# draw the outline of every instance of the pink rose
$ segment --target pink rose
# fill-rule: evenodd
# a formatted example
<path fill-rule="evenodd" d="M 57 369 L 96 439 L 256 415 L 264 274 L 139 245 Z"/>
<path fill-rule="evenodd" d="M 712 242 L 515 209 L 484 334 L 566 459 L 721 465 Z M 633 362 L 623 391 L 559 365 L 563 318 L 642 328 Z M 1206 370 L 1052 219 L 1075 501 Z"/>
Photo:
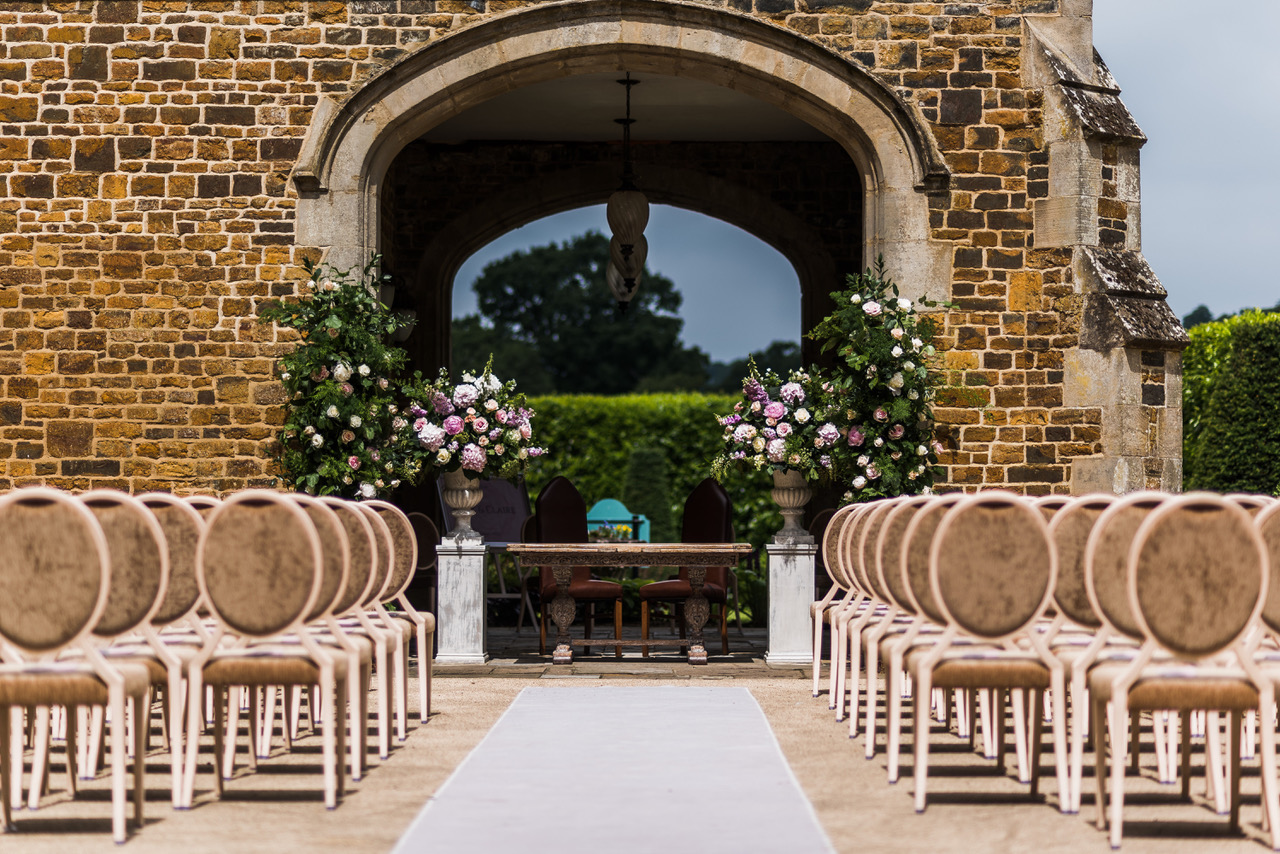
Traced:
<path fill-rule="evenodd" d="M 873 464 L 866 467 L 866 477 L 873 480 L 880 478 L 880 473 L 877 467 Z"/>
<path fill-rule="evenodd" d="M 888 420 L 888 414 L 886 410 L 882 408 L 877 408 L 873 414 L 873 418 L 877 421 L 883 422 Z"/>
<path fill-rule="evenodd" d="M 872 301 L 868 301 L 863 304 L 863 309 L 866 314 L 873 317 L 881 314 L 882 308 L 878 302 Z"/>
<path fill-rule="evenodd" d="M 353 392 L 353 386 L 349 383 L 342 383 L 340 387 L 342 393 L 346 396 L 350 396 Z"/>
<path fill-rule="evenodd" d="M 505 410 L 499 409 L 495 414 L 495 418 L 499 424 L 506 424 L 508 419 L 507 418 L 507 414 Z"/>
<path fill-rule="evenodd" d="M 847 439 L 850 447 L 858 447 L 865 441 L 865 435 L 860 428 L 854 427 L 856 428 L 850 428 Z"/>
<path fill-rule="evenodd" d="M 464 428 L 464 423 L 462 418 L 456 415 L 451 415 L 443 421 L 443 426 L 448 435 L 453 436 L 461 433 Z"/>
<path fill-rule="evenodd" d="M 361 463 L 357 456 L 353 455 L 349 457 L 348 462 L 349 467 L 353 470 L 359 470 Z"/>
<path fill-rule="evenodd" d="M 478 417 L 473 421 L 473 426 L 477 433 L 485 433 L 488 429 L 488 420 L 482 417 Z"/>
<path fill-rule="evenodd" d="M 767 418 L 778 419 L 782 418 L 786 413 L 785 405 L 781 402 L 777 401 L 768 402 L 764 407 L 764 413 Z"/>
<path fill-rule="evenodd" d="M 904 435 L 905 429 L 903 425 L 899 424 L 894 424 L 889 431 L 889 439 L 899 439 Z"/>
<path fill-rule="evenodd" d="M 776 431 L 776 435 L 785 438 L 792 434 L 793 430 L 790 424 L 786 422 L 782 422 L 777 425 Z"/>

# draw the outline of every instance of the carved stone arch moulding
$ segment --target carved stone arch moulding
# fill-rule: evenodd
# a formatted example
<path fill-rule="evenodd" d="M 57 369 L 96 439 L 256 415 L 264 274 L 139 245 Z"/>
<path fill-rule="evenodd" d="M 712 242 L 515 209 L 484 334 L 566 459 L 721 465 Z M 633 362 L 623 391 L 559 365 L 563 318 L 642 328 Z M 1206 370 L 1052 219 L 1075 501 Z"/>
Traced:
<path fill-rule="evenodd" d="M 505 13 L 440 39 L 374 77 L 342 103 L 322 99 L 316 110 L 293 178 L 298 190 L 298 243 L 324 249 L 329 260 L 341 266 L 356 266 L 377 246 L 378 188 L 389 166 L 403 147 L 436 125 L 485 100 L 526 85 L 579 74 L 624 70 L 691 78 L 732 88 L 790 113 L 828 135 L 846 150 L 861 174 L 864 188 L 864 258 L 883 254 L 898 280 L 914 282 L 933 297 L 945 297 L 950 276 L 950 247 L 930 241 L 928 194 L 946 191 L 950 175 L 931 134 L 914 109 L 862 67 L 794 33 L 739 13 L 668 0 L 570 0 Z"/>

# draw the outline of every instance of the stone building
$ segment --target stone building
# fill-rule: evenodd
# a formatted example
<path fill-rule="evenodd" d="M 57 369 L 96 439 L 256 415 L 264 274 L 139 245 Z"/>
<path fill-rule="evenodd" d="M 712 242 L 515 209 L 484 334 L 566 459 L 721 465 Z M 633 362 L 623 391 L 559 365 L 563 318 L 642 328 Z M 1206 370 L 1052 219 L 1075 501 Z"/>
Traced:
<path fill-rule="evenodd" d="M 844 277 L 881 254 L 906 293 L 946 298 L 945 365 L 951 387 L 937 411 L 950 485 L 1004 485 L 1034 493 L 1179 486 L 1180 480 L 1180 350 L 1186 340 L 1141 252 L 1139 151 L 1145 140 L 1092 44 L 1091 0 L 706 0 L 314 0 L 0 0 L 0 483 L 46 482 L 71 487 L 226 489 L 264 482 L 270 474 L 269 442 L 282 415 L 272 358 L 290 343 L 254 319 L 259 300 L 293 293 L 304 255 L 350 267 L 380 250 L 421 317 L 408 345 L 417 366 L 430 370 L 447 358 L 452 277 L 468 255 L 511 228 L 561 210 L 602 202 L 618 185 L 618 76 L 626 71 L 643 80 L 647 113 L 637 127 L 637 169 L 649 200 L 692 209 L 740 226 L 783 252 L 800 274 L 804 325 L 821 317 Z"/>

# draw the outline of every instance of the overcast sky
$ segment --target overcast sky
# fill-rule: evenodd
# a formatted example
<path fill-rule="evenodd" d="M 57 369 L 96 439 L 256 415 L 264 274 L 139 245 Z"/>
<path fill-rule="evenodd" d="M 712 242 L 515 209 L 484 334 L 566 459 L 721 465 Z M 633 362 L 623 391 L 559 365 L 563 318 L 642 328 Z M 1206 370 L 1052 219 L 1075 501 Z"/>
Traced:
<path fill-rule="evenodd" d="M 1280 122 L 1280 54 L 1270 40 L 1280 29 L 1280 0 L 1233 0 L 1229 14 L 1215 15 L 1202 0 L 1094 0 L 1095 43 L 1123 90 L 1122 97 L 1150 140 L 1142 151 L 1143 251 L 1168 290 L 1173 311 L 1181 317 L 1203 302 L 1216 314 L 1280 303 L 1280 181 L 1276 169 Z M 702 347 L 716 360 L 727 361 L 779 339 L 799 339 L 799 287 L 794 271 L 780 254 L 740 229 L 702 215 L 655 205 L 648 230 L 650 268 L 671 278 L 684 295 L 685 341 Z M 503 236 L 469 259 L 455 279 L 455 317 L 476 310 L 470 286 L 486 262 L 518 249 L 560 241 L 591 228 L 608 233 L 602 205 L 549 217 Z"/>

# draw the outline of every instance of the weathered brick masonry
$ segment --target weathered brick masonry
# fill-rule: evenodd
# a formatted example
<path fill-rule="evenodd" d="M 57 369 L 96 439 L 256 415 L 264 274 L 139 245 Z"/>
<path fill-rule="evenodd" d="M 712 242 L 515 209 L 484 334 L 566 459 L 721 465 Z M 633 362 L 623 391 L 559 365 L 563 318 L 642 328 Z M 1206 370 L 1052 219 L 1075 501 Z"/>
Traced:
<path fill-rule="evenodd" d="M 259 300 L 294 293 L 301 258 L 325 253 L 300 237 L 299 202 L 326 189 L 300 167 L 322 104 L 349 104 L 450 40 L 499 18 L 513 29 L 537 3 L 514 0 L 268 0 L 0 2 L 0 307 L 0 487 L 39 481 L 75 488 L 225 490 L 268 481 L 270 440 L 281 417 L 281 388 L 272 378 L 273 358 L 290 343 L 253 319 Z M 1180 480 L 1180 350 L 1184 337 L 1140 251 L 1138 150 L 1145 139 L 1117 97 L 1118 89 L 1090 44 L 1089 0 L 979 0 L 949 3 L 872 0 L 716 0 L 696 4 L 618 0 L 619 17 L 654 6 L 717 22 L 753 18 L 842 60 L 851 74 L 869 72 L 919 125 L 944 166 L 916 188 L 928 205 L 927 248 L 947 259 L 948 281 L 924 283 L 954 304 L 945 321 L 947 392 L 938 413 L 952 485 L 1003 484 L 1032 493 L 1176 486 Z M 560 3 L 566 27 L 576 25 L 574 7 L 601 9 L 601 0 Z"/>

